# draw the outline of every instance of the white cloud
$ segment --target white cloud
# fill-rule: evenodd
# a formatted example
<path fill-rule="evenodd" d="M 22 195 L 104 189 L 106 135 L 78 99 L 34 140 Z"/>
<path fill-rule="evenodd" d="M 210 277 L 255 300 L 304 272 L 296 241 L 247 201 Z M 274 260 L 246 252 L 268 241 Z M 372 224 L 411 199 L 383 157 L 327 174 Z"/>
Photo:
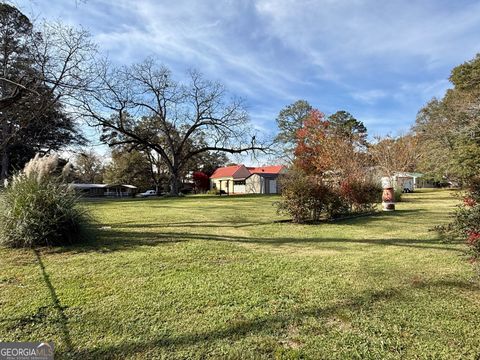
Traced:
<path fill-rule="evenodd" d="M 411 82 L 407 83 L 402 83 L 399 88 L 399 92 L 397 93 L 397 97 L 405 97 L 411 94 L 415 94 L 431 98 L 435 97 L 440 98 L 444 95 L 445 91 L 452 86 L 447 79 L 441 79 L 436 81 L 430 82 L 425 82 L 415 83 Z"/>
<path fill-rule="evenodd" d="M 385 91 L 376 89 L 378 90 L 373 90 L 361 91 L 352 93 L 352 97 L 357 100 L 361 102 L 369 104 L 373 104 L 380 99 L 381 99 L 387 96 L 387 94 Z"/>
<path fill-rule="evenodd" d="M 113 31 L 96 34 L 96 39 L 102 47 L 124 62 L 131 62 L 138 59 L 139 53 L 153 54 L 162 61 L 176 63 L 177 67 L 195 67 L 225 82 L 235 90 L 249 96 L 258 96 L 265 93 L 279 97 L 292 98 L 287 90 L 289 84 L 303 82 L 299 78 L 277 66 L 278 61 L 273 54 L 251 51 L 248 36 L 238 35 L 232 27 L 244 6 L 235 2 L 213 2 L 208 5 L 190 4 L 179 2 L 171 6 L 156 6 L 154 2 L 136 2 L 134 9 L 128 9 L 137 23 L 132 25 L 122 25 Z M 118 2 L 117 6 L 126 7 L 126 1 Z"/>
<path fill-rule="evenodd" d="M 248 102 L 255 105 L 252 118 L 259 129 L 275 129 L 273 114 L 277 114 L 281 107 L 300 98 L 305 98 L 323 109 L 354 108 L 360 104 L 370 110 L 374 108 L 376 118 L 383 112 L 393 128 L 397 120 L 408 123 L 426 99 L 441 95 L 448 86 L 448 73 L 453 66 L 470 58 L 480 49 L 480 29 L 480 2 L 443 2 L 428 0 L 418 2 L 357 0 L 216 0 L 161 2 L 153 0 L 132 1 L 128 0 L 93 0 L 75 5 L 75 1 L 49 0 L 49 7 L 41 7 L 40 0 L 15 0 L 27 8 L 36 7 L 36 11 L 49 18 L 59 18 L 72 24 L 81 23 L 92 31 L 101 48 L 110 54 L 111 59 L 119 63 L 130 63 L 151 55 L 170 66 L 174 72 L 180 73 L 187 68 L 197 68 L 210 78 L 222 81 L 232 92 L 247 98 Z M 376 122 L 371 125 L 379 128 L 385 126 Z M 388 115 L 403 113 L 405 117 Z"/>
<path fill-rule="evenodd" d="M 340 61 L 345 69 L 353 70 L 374 60 L 387 59 L 393 63 L 402 63 L 408 57 L 425 57 L 425 61 L 429 63 L 465 56 L 476 36 L 471 30 L 477 28 L 480 23 L 479 17 L 480 3 L 460 6 L 451 5 L 454 9 L 443 8 L 435 1 L 412 2 L 396 1 L 381 2 L 375 1 L 351 1 L 259 0 L 256 7 L 269 23 L 269 31 L 277 36 L 290 46 L 308 55 L 312 49 L 321 52 L 330 63 L 336 64 Z M 453 48 L 463 50 L 459 55 L 449 50 Z M 480 46 L 480 39 L 473 42 Z"/>

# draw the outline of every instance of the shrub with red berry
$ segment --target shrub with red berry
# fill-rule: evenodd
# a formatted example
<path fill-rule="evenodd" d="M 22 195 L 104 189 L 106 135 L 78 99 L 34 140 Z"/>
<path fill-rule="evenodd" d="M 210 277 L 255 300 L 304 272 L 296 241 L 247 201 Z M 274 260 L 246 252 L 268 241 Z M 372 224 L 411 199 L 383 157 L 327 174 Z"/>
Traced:
<path fill-rule="evenodd" d="M 441 229 L 447 235 L 454 238 L 458 238 L 464 240 L 469 248 L 472 262 L 476 263 L 480 265 L 480 177 L 470 180 L 468 189 L 465 195 L 464 195 L 462 204 L 458 206 L 454 214 L 454 221 Z"/>

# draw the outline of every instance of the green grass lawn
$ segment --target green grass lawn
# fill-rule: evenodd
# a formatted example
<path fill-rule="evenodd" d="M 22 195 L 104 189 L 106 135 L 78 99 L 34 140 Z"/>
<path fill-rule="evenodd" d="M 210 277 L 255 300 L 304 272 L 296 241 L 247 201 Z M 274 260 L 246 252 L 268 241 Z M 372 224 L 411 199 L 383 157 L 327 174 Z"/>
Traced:
<path fill-rule="evenodd" d="M 464 244 L 441 242 L 431 228 L 446 221 L 456 201 L 448 191 L 423 191 L 405 196 L 405 202 L 397 204 L 397 212 L 315 225 L 298 225 L 282 221 L 272 205 L 277 197 L 200 197 L 112 201 L 91 201 L 86 203 L 102 226 L 95 242 L 88 245 L 32 251 L 0 248 L 0 341 L 55 341 L 58 358 L 220 358 L 339 358 L 370 358 L 374 359 L 429 358 L 475 359 L 480 355 L 480 288 L 465 254 Z"/>

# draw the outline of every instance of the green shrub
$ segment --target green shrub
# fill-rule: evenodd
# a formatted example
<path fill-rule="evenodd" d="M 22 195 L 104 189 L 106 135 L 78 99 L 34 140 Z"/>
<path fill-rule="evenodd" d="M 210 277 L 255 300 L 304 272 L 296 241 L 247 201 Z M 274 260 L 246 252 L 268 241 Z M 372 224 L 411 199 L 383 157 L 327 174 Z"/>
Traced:
<path fill-rule="evenodd" d="M 463 195 L 462 203 L 457 208 L 454 213 L 453 221 L 445 226 L 439 227 L 439 230 L 445 235 L 450 238 L 455 238 L 464 240 L 468 246 L 470 251 L 472 261 L 479 266 L 480 260 L 480 177 L 478 177 L 470 180 L 468 189 Z M 476 267 L 480 270 L 480 266 Z"/>
<path fill-rule="evenodd" d="M 289 214 L 292 218 L 293 222 L 300 223 L 311 221 L 315 221 L 319 219 L 321 214 L 325 209 L 327 201 L 327 197 L 329 197 L 328 188 L 319 183 L 314 177 L 308 176 L 301 171 L 292 169 L 288 174 L 283 177 L 281 181 L 282 195 L 282 200 L 276 203 L 278 212 Z"/>
<path fill-rule="evenodd" d="M 26 165 L 24 170 L 16 175 L 7 183 L 1 198 L 0 209 L 0 244 L 12 247 L 28 247 L 58 245 L 63 245 L 77 242 L 84 238 L 86 230 L 91 218 L 78 206 L 78 198 L 74 192 L 64 180 L 70 168 L 68 163 L 61 173 L 58 169 L 58 156 L 49 156 L 41 157 L 37 156 Z"/>
<path fill-rule="evenodd" d="M 378 203 L 381 201 L 381 187 L 372 181 L 365 179 L 348 179 L 343 181 L 339 184 L 333 180 L 325 181 L 317 177 L 305 174 L 302 170 L 296 169 L 292 169 L 281 179 L 282 195 L 282 200 L 276 203 L 278 212 L 287 214 L 292 217 L 293 222 L 300 223 L 311 221 L 317 221 L 321 219 L 333 219 L 354 213 L 363 213 L 373 211 Z"/>
<path fill-rule="evenodd" d="M 220 193 L 218 189 L 211 189 L 206 192 L 206 193 L 210 195 L 219 195 L 219 193 Z"/>
<path fill-rule="evenodd" d="M 349 212 L 356 213 L 362 213 L 372 211 L 374 210 L 377 204 L 381 202 L 382 187 L 379 184 L 369 179 L 355 179 L 350 178 L 341 182 L 339 190 L 341 195 L 349 206 Z"/>
<path fill-rule="evenodd" d="M 402 190 L 398 189 L 395 189 L 394 194 L 394 201 L 397 202 L 401 202 L 402 200 L 402 194 L 403 196 Z"/>

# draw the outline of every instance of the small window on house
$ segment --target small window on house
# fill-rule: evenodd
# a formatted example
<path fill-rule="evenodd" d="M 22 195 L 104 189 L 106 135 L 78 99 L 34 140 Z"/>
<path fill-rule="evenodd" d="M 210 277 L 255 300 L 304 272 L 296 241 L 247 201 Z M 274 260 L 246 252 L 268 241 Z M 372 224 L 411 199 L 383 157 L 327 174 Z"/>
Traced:
<path fill-rule="evenodd" d="M 234 185 L 244 185 L 246 184 L 245 180 L 235 180 L 234 183 Z"/>

